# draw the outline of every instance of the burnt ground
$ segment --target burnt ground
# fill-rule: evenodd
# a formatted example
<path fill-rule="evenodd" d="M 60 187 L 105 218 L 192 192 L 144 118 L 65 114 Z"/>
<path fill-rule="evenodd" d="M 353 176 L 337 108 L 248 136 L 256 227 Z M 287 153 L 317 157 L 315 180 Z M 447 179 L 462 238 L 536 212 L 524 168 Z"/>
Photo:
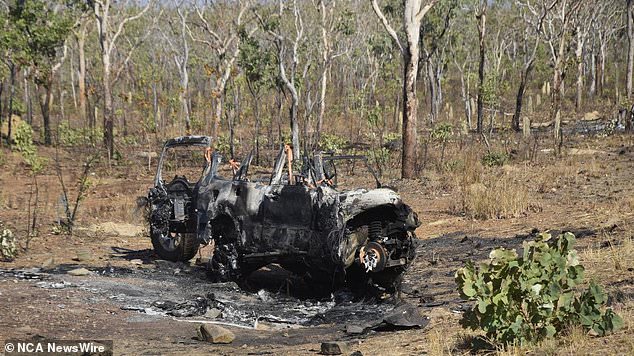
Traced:
<path fill-rule="evenodd" d="M 459 193 L 449 182 L 457 179 L 449 173 L 428 173 L 420 180 L 396 182 L 401 194 L 420 216 L 418 256 L 404 277 L 399 299 L 391 295 L 382 300 L 344 290 L 324 294 L 318 286 L 306 285 L 273 265 L 259 272 L 241 285 L 211 283 L 202 267 L 158 261 L 153 253 L 134 202 L 151 185 L 152 171 L 130 164 L 93 172 L 93 185 L 81 209 L 78 228 L 73 236 L 56 234 L 51 228 L 58 210 L 58 184 L 53 174 L 40 177 L 40 200 L 39 233 L 13 262 L 0 262 L 0 339 L 40 337 L 114 340 L 116 354 L 318 354 L 321 341 L 344 340 L 364 354 L 429 354 L 469 353 L 469 333 L 457 324 L 465 305 L 455 291 L 454 272 L 467 260 L 484 261 L 494 247 L 518 248 L 537 231 L 566 230 L 576 232 L 581 261 L 586 267 L 587 275 L 605 285 L 614 309 L 623 315 L 627 327 L 607 338 L 567 337 L 555 344 L 537 347 L 536 352 L 624 354 L 634 350 L 632 334 L 634 302 L 633 228 L 634 224 L 634 143 L 629 136 L 609 136 L 567 141 L 569 153 L 557 159 L 545 150 L 536 162 L 518 161 L 484 173 L 495 177 L 514 176 L 524 185 L 539 208 L 506 219 L 472 220 L 455 211 Z M 5 150 L 0 179 L 0 220 L 18 235 L 23 248 L 31 180 L 18 155 Z M 361 334 L 346 333 L 346 326 L 362 326 L 375 323 L 403 300 L 417 307 L 430 323 L 424 329 L 368 330 Z M 220 321 L 237 335 L 231 345 L 215 345 L 195 340 L 197 326 L 203 321 Z M 83 266 L 91 272 L 89 276 L 71 276 L 66 272 Z M 78 173 L 70 172 L 67 182 L 73 182 Z M 71 167 L 72 151 L 64 159 Z M 26 184 L 13 184 L 17 176 Z"/>
<path fill-rule="evenodd" d="M 404 277 L 400 298 L 391 296 L 384 300 L 358 294 L 345 289 L 317 299 L 308 297 L 307 285 L 292 286 L 292 277 L 270 265 L 240 287 L 234 283 L 211 283 L 203 267 L 156 260 L 150 250 L 129 250 L 113 249 L 114 258 L 141 260 L 142 264 L 129 268 L 108 266 L 96 267 L 86 264 L 65 264 L 49 268 L 20 268 L 0 270 L 0 314 L 5 316 L 0 324 L 6 338 L 41 335 L 50 338 L 102 338 L 108 336 L 116 340 L 116 350 L 124 354 L 129 347 L 136 349 L 148 342 L 146 354 L 173 352 L 204 352 L 261 354 L 286 352 L 286 347 L 299 347 L 295 351 L 310 352 L 318 351 L 316 342 L 332 340 L 362 341 L 378 333 L 391 333 L 393 329 L 382 331 L 367 330 L 360 334 L 346 333 L 346 326 L 372 324 L 400 303 L 407 302 L 418 307 L 422 314 L 428 314 L 434 308 L 444 308 L 457 314 L 465 307 L 458 297 L 453 280 L 453 273 L 466 259 L 483 260 L 493 247 L 516 248 L 526 236 L 504 239 L 486 239 L 456 233 L 423 241 L 418 247 L 418 257 Z M 194 340 L 196 324 L 209 321 L 219 322 L 236 330 L 238 336 L 232 345 L 216 346 Z M 90 276 L 70 276 L 67 272 L 83 266 L 92 272 Z"/>

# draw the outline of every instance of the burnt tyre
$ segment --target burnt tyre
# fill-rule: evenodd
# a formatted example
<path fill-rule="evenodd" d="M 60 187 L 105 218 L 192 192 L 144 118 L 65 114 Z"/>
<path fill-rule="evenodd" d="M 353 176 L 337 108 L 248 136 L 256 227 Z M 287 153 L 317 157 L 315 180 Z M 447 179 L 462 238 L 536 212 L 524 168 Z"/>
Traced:
<path fill-rule="evenodd" d="M 199 242 L 195 233 L 169 233 L 165 234 L 155 230 L 151 233 L 151 238 L 154 249 L 158 256 L 162 259 L 175 262 L 181 261 L 186 262 L 192 259 L 197 253 L 199 246 Z"/>

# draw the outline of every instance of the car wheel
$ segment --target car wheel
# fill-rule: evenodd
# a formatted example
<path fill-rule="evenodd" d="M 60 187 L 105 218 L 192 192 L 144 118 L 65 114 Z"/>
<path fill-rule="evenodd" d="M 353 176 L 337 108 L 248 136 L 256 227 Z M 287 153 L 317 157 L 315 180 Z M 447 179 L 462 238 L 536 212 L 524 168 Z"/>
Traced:
<path fill-rule="evenodd" d="M 181 261 L 185 262 L 191 260 L 196 254 L 199 247 L 199 243 L 196 234 L 192 233 L 171 233 L 165 234 L 157 231 L 153 231 L 151 240 L 155 251 L 162 259 L 172 261 L 174 262 Z"/>

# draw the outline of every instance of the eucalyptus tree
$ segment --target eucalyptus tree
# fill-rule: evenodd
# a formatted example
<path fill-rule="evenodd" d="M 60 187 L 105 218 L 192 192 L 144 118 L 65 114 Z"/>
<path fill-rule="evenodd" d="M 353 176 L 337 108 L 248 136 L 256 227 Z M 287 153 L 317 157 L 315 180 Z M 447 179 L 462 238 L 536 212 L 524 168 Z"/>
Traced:
<path fill-rule="evenodd" d="M 521 43 L 520 48 L 522 60 L 522 65 L 520 73 L 520 80 L 518 86 L 512 123 L 513 130 L 520 131 L 520 124 L 523 105 L 523 101 L 529 79 L 534 68 L 541 39 L 540 35 L 542 32 L 544 21 L 549 12 L 552 11 L 558 0 L 548 2 L 528 0 L 524 2 L 518 2 L 520 16 L 523 20 L 519 32 L 521 39 L 517 42 Z"/>
<path fill-rule="evenodd" d="M 398 47 L 403 58 L 404 64 L 403 95 L 404 104 L 403 123 L 403 142 L 401 174 L 402 178 L 414 178 L 416 174 L 417 140 L 417 108 L 418 104 L 417 93 L 417 82 L 420 53 L 419 49 L 421 24 L 423 19 L 430 9 L 436 4 L 439 0 L 405 0 L 403 12 L 403 27 L 405 38 L 405 43 L 400 39 L 398 34 L 389 23 L 379 5 L 377 0 L 371 0 L 372 8 L 386 30 Z"/>
<path fill-rule="evenodd" d="M 594 96 L 595 92 L 602 96 L 606 81 L 606 64 L 609 46 L 617 37 L 620 31 L 624 29 L 624 25 L 622 19 L 624 11 L 619 1 L 612 0 L 601 3 L 601 10 L 597 15 L 596 21 L 593 22 L 593 27 L 592 34 L 596 42 L 596 50 L 598 50 L 598 59 L 593 50 L 592 67 L 593 67 L 592 80 L 590 87 L 590 96 Z"/>
<path fill-rule="evenodd" d="M 83 12 L 80 16 L 77 25 L 73 29 L 73 33 L 77 45 L 78 61 L 78 85 L 79 111 L 80 119 L 84 122 L 88 122 L 89 126 L 93 127 L 94 124 L 93 120 L 87 120 L 88 115 L 87 108 L 86 76 L 87 74 L 86 49 L 86 40 L 88 32 L 91 30 L 92 24 L 87 12 Z"/>
<path fill-rule="evenodd" d="M 247 22 L 245 16 L 253 4 L 251 0 L 239 0 L 235 3 L 213 2 L 205 3 L 201 7 L 199 3 L 194 4 L 196 17 L 188 26 L 189 34 L 193 41 L 204 45 L 215 53 L 215 60 L 209 61 L 208 72 L 212 78 L 212 88 L 211 98 L 214 105 L 214 112 L 212 130 L 212 136 L 215 144 L 219 135 L 220 122 L 223 114 L 224 97 L 227 85 L 240 52 L 240 30 Z M 255 31 L 255 27 L 248 32 Z"/>
<path fill-rule="evenodd" d="M 140 18 L 150 9 L 154 2 L 153 0 L 142 1 L 137 4 L 133 4 L 128 0 L 123 3 L 114 3 L 110 0 L 90 0 L 89 3 L 92 7 L 96 22 L 99 41 L 101 50 L 101 54 L 103 94 L 103 111 L 104 143 L 110 158 L 114 153 L 114 122 L 113 99 L 112 87 L 114 79 L 118 78 L 125 65 L 140 42 L 133 46 L 129 51 L 123 62 L 117 65 L 118 69 L 117 73 L 113 77 L 112 72 L 113 65 L 112 60 L 117 48 L 117 43 L 120 39 L 124 31 L 127 24 Z M 127 15 L 131 8 L 135 10 L 131 15 Z"/>
<path fill-rule="evenodd" d="M 581 110 L 584 88 L 584 73 L 585 73 L 583 53 L 586 48 L 587 41 L 591 31 L 592 31 L 599 15 L 603 10 L 607 3 L 608 2 L 602 2 L 597 4 L 585 2 L 579 5 L 574 21 L 575 31 L 575 58 L 577 66 L 576 92 L 575 99 L 575 107 L 577 111 Z"/>
<path fill-rule="evenodd" d="M 479 55 L 478 78 L 477 112 L 477 120 L 476 129 L 478 133 L 483 133 L 483 120 L 484 92 L 486 50 L 486 22 L 487 16 L 488 0 L 478 0 L 479 3 L 476 7 L 475 16 L 478 21 L 477 27 L 478 33 Z"/>
<path fill-rule="evenodd" d="M 560 147 L 561 141 L 560 133 L 562 92 L 564 83 L 563 81 L 568 63 L 568 50 L 570 46 L 571 31 L 574 24 L 574 18 L 583 2 L 582 0 L 538 0 L 541 8 L 548 8 L 553 1 L 556 2 L 551 11 L 547 12 L 544 18 L 544 24 L 541 32 L 542 38 L 549 50 L 553 69 L 552 79 L 551 106 L 551 120 L 554 124 L 554 136 L 557 147 Z"/>
<path fill-rule="evenodd" d="M 443 100 L 443 90 L 442 83 L 445 75 L 444 71 L 447 66 L 451 37 L 452 36 L 451 27 L 455 25 L 453 21 L 456 15 L 456 10 L 459 5 L 459 1 L 455 0 L 447 0 L 440 3 L 432 9 L 422 22 L 421 33 L 422 56 L 421 61 L 425 64 L 425 68 L 429 87 L 430 115 L 430 123 L 433 124 L 439 115 Z"/>
<path fill-rule="evenodd" d="M 628 101 L 632 102 L 632 78 L 634 70 L 634 0 L 627 0 L 626 18 L 627 28 L 627 73 L 625 74 L 626 82 L 625 89 Z"/>
<path fill-rule="evenodd" d="M 299 120 L 298 114 L 300 96 L 299 91 L 299 84 L 297 81 L 298 67 L 300 62 L 300 56 L 299 49 L 306 39 L 305 34 L 304 20 L 297 0 L 293 0 L 288 9 L 284 5 L 284 1 L 279 0 L 277 10 L 277 15 L 270 16 L 266 19 L 260 14 L 256 12 L 261 27 L 269 36 L 274 44 L 277 51 L 277 61 L 279 78 L 283 86 L 290 95 L 291 99 L 290 111 L 291 141 L 294 147 L 293 154 L 295 160 L 300 159 Z M 283 21 L 286 16 L 287 10 L 292 13 L 291 24 L 289 28 L 285 28 Z M 287 63 L 286 55 L 290 44 L 290 58 L 287 69 Z"/>
<path fill-rule="evenodd" d="M 168 34 L 161 30 L 162 35 L 169 46 L 174 62 L 178 70 L 180 87 L 178 93 L 181 110 L 181 116 L 184 120 L 185 124 L 185 130 L 189 133 L 191 129 L 191 122 L 189 106 L 189 72 L 188 68 L 189 64 L 190 51 L 189 38 L 187 28 L 188 9 L 182 4 L 176 4 L 176 10 L 178 17 L 178 25 L 171 17 L 167 20 L 172 33 Z M 172 37 L 177 37 L 173 41 Z"/>
<path fill-rule="evenodd" d="M 44 143 L 48 145 L 52 144 L 50 121 L 50 112 L 53 95 L 52 89 L 55 75 L 60 68 L 67 54 L 67 48 L 66 41 L 75 23 L 75 10 L 72 3 L 32 0 L 34 1 L 17 2 L 11 5 L 9 11 L 9 18 L 16 38 L 10 45 L 22 47 L 24 64 L 33 66 L 33 77 L 39 92 L 39 101 L 42 114 L 42 122 L 44 133 Z"/>
<path fill-rule="evenodd" d="M 240 55 L 238 61 L 239 66 L 243 70 L 248 90 L 253 100 L 253 110 L 255 123 L 254 138 L 255 154 L 256 164 L 260 164 L 260 141 L 261 119 L 261 101 L 264 90 L 274 86 L 275 60 L 273 51 L 269 48 L 265 47 L 257 37 L 250 35 L 244 30 L 240 32 L 241 40 L 241 44 Z"/>

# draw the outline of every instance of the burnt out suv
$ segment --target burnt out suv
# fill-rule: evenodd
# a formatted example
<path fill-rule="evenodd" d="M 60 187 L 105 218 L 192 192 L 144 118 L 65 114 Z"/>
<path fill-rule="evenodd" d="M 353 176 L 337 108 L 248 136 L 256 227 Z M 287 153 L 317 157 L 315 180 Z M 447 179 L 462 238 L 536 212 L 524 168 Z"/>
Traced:
<path fill-rule="evenodd" d="M 419 224 L 417 216 L 394 190 L 382 187 L 364 156 L 340 156 L 318 153 L 304 159 L 299 172 L 294 172 L 291 149 L 287 146 L 281 147 L 272 171 L 263 177 L 261 167 L 252 166 L 252 153 L 230 171 L 222 161 L 222 156 L 209 150 L 211 139 L 202 135 L 173 138 L 165 143 L 159 162 L 154 184 L 148 195 L 150 234 L 155 251 L 163 259 L 174 261 L 187 261 L 194 257 L 200 245 L 213 244 L 214 250 L 209 267 L 212 275 L 218 280 L 240 280 L 242 276 L 271 263 L 276 263 L 299 276 L 336 285 L 347 283 L 371 283 L 390 289 L 414 258 L 416 237 L 413 232 Z M 376 189 L 337 189 L 345 171 L 352 172 L 363 165 L 373 174 Z M 181 174 L 176 174 L 171 181 L 162 180 L 165 167 L 178 170 L 178 166 L 192 157 L 195 162 L 189 172 L 201 177 L 194 181 Z M 339 166 L 342 162 L 354 162 L 343 168 Z M 179 155 L 172 152 L 184 149 L 186 153 Z M 167 163 L 171 158 L 175 163 Z"/>

